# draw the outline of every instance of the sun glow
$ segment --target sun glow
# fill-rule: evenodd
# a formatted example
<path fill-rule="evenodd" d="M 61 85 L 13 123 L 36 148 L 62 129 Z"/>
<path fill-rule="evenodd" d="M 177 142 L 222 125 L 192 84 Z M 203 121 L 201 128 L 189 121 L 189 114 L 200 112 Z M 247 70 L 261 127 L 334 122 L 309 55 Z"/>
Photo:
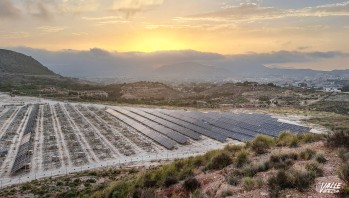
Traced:
<path fill-rule="evenodd" d="M 153 34 L 151 35 L 145 35 L 138 39 L 135 39 L 130 46 L 133 50 L 133 51 L 150 52 L 168 50 L 183 50 L 191 48 L 188 46 L 182 41 L 174 36 L 169 35 Z"/>

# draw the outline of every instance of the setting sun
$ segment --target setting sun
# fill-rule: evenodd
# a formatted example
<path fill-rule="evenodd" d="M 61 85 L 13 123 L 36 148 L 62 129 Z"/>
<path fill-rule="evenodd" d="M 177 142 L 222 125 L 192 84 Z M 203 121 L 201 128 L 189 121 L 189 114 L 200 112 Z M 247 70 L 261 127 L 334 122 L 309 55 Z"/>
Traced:
<path fill-rule="evenodd" d="M 131 42 L 130 43 L 129 47 L 134 50 L 137 51 L 146 52 L 150 52 L 168 50 L 181 50 L 188 49 L 188 46 L 182 41 L 175 36 L 171 35 L 166 35 L 159 33 L 161 34 L 155 33 L 157 34 L 151 34 L 143 36 Z"/>

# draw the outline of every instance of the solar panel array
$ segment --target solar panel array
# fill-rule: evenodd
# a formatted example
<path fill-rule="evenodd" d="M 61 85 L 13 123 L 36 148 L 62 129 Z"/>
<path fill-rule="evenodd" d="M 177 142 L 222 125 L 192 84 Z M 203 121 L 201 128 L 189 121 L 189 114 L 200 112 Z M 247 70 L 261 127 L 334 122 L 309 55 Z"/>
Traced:
<path fill-rule="evenodd" d="M 39 105 L 34 105 L 28 119 L 27 124 L 24 130 L 20 146 L 19 147 L 11 172 L 13 174 L 22 169 L 31 162 L 32 152 L 34 140 L 36 122 L 39 109 Z"/>
<path fill-rule="evenodd" d="M 175 147 L 176 143 L 176 142 L 172 140 L 150 128 L 138 122 L 126 115 L 118 112 L 116 111 L 114 111 L 106 110 L 110 113 L 115 116 L 120 120 L 126 124 L 132 127 L 139 132 L 143 134 L 156 142 L 161 145 L 168 149 L 172 149 Z"/>
<path fill-rule="evenodd" d="M 269 115 L 261 114 L 214 112 L 186 111 L 182 110 L 149 109 L 145 108 L 122 107 L 114 107 L 107 111 L 112 114 L 120 120 L 147 136 L 166 148 L 171 149 L 175 147 L 176 143 L 181 144 L 188 143 L 189 139 L 198 140 L 205 136 L 221 142 L 225 142 L 229 139 L 232 139 L 244 142 L 252 140 L 259 134 L 275 137 L 279 136 L 284 131 L 289 131 L 293 133 L 305 133 L 310 131 L 310 128 L 298 125 L 282 122 L 275 118 Z"/>

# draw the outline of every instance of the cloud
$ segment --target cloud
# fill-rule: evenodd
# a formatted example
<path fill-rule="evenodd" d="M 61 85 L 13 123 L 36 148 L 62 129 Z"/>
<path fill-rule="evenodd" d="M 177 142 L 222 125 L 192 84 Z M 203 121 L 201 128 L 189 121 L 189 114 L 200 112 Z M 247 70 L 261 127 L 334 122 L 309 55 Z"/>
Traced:
<path fill-rule="evenodd" d="M 280 9 L 272 7 L 264 7 L 257 3 L 243 3 L 238 6 L 231 6 L 225 5 L 222 9 L 217 11 L 192 15 L 185 17 L 179 17 L 174 20 L 183 21 L 202 21 L 225 22 L 251 22 L 261 20 L 265 20 L 281 18 L 290 17 L 304 17 L 311 16 L 315 17 L 336 16 L 349 16 L 349 1 L 346 2 L 333 4 L 329 4 L 312 7 L 301 8 L 297 9 Z"/>
<path fill-rule="evenodd" d="M 55 33 L 60 32 L 66 29 L 66 27 L 62 27 L 48 26 L 40 26 L 42 27 L 38 27 L 37 29 L 45 33 Z"/>
<path fill-rule="evenodd" d="M 75 32 L 71 34 L 74 36 L 80 36 L 78 37 L 82 36 L 85 36 L 90 35 L 86 32 Z"/>
<path fill-rule="evenodd" d="M 349 16 L 349 1 L 346 2 L 333 4 L 320 5 L 320 6 L 304 8 L 299 10 L 295 10 L 294 14 L 296 15 L 305 16 L 317 16 L 321 17 L 326 16 Z"/>
<path fill-rule="evenodd" d="M 30 33 L 26 32 L 1 32 L 0 30 L 0 38 L 9 39 L 27 38 L 31 36 Z"/>
<path fill-rule="evenodd" d="M 121 24 L 130 23 L 130 21 L 129 20 L 125 20 L 125 18 L 120 16 L 102 16 L 100 17 L 82 17 L 82 19 L 87 21 L 96 22 L 96 25 L 100 25 L 117 24 Z"/>
<path fill-rule="evenodd" d="M 115 20 L 122 19 L 122 17 L 118 16 L 103 16 L 99 17 L 82 17 L 83 20 L 92 21 L 100 21 L 111 20 Z"/>
<path fill-rule="evenodd" d="M 121 0 L 117 0 L 114 2 L 113 9 L 114 10 L 116 10 L 125 14 L 127 18 L 133 15 L 138 12 L 147 11 L 153 9 L 158 6 L 162 5 L 164 2 L 164 0 Z"/>
<path fill-rule="evenodd" d="M 32 16 L 42 20 L 49 20 L 53 18 L 54 16 L 54 10 L 58 9 L 56 7 L 55 1 L 52 1 L 50 5 L 49 3 L 44 0 L 27 0 L 26 3 L 27 13 Z"/>
<path fill-rule="evenodd" d="M 27 13 L 31 15 L 40 19 L 47 20 L 54 18 L 56 15 L 63 14 L 75 14 L 85 12 L 90 12 L 96 10 L 99 4 L 94 0 L 28 0 L 24 2 L 27 9 Z"/>
<path fill-rule="evenodd" d="M 0 19 L 3 18 L 17 18 L 21 15 L 21 11 L 17 8 L 15 7 L 11 1 L 12 0 L 1 0 L 0 3 Z"/>

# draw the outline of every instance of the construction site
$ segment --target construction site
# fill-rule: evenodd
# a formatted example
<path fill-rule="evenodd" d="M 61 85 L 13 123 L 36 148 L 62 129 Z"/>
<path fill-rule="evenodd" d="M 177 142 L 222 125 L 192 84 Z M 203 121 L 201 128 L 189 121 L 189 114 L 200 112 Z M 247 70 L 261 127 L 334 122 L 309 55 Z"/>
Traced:
<path fill-rule="evenodd" d="M 36 98 L 12 97 L 5 94 L 0 94 L 0 180 L 1 187 L 45 177 L 49 177 L 102 167 L 118 166 L 146 165 L 156 161 L 169 160 L 202 154 L 210 150 L 221 148 L 228 144 L 237 144 L 252 140 L 256 136 L 261 134 L 276 137 L 285 130 L 294 133 L 305 133 L 310 132 L 310 128 L 294 123 L 282 121 L 270 115 L 255 113 L 210 112 L 145 108 L 64 102 L 41 100 Z"/>

